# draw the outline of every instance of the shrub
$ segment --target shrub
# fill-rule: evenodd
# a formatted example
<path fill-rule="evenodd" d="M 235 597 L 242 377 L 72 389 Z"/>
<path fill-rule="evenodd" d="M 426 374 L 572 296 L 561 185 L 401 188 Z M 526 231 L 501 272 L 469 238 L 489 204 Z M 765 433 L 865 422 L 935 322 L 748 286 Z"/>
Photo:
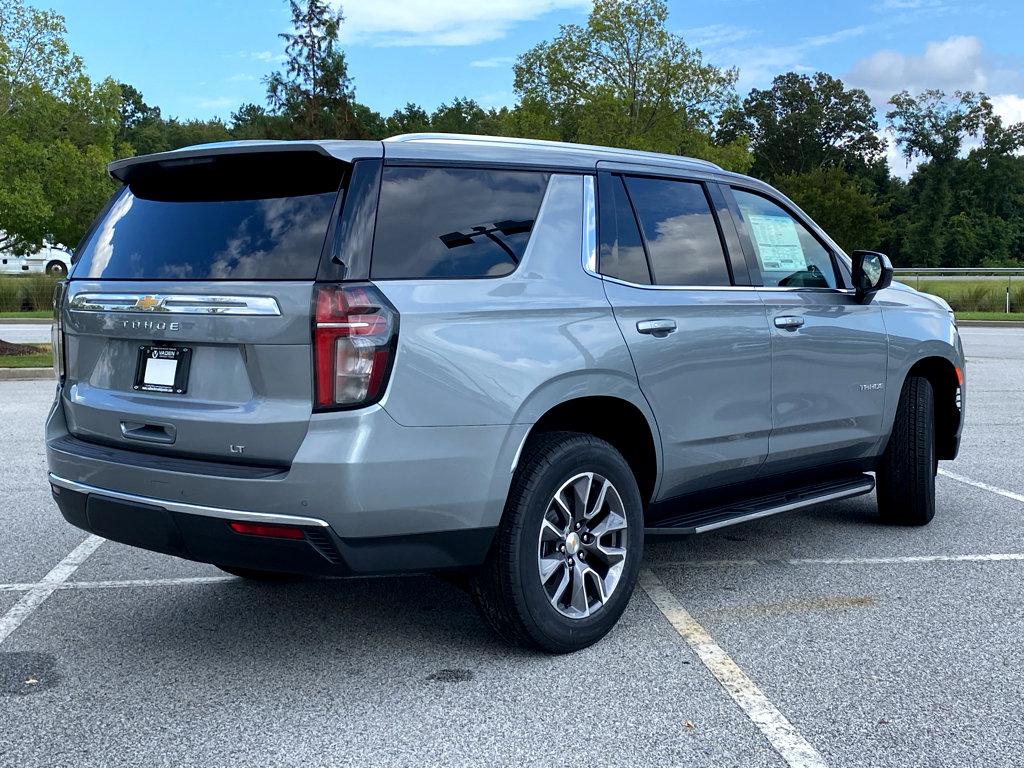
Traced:
<path fill-rule="evenodd" d="M 964 289 L 960 292 L 949 297 L 948 301 L 951 307 L 956 311 L 976 312 L 997 311 L 1004 309 L 1003 303 L 999 301 L 1001 297 L 992 287 L 984 285 L 976 285 Z"/>
<path fill-rule="evenodd" d="M 1011 295 L 1011 311 L 1016 312 L 1024 312 L 1024 287 L 1013 288 Z"/>
<path fill-rule="evenodd" d="M 25 276 L 0 276 L 0 312 L 13 312 L 46 311 L 51 308 L 54 288 L 58 278 L 42 274 L 33 274 Z"/>

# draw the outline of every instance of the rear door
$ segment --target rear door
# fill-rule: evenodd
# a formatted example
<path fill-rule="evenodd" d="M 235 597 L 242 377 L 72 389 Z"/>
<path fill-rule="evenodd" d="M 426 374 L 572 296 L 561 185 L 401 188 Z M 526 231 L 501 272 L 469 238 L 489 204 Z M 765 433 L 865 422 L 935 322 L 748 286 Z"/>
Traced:
<path fill-rule="evenodd" d="M 764 307 L 756 290 L 750 287 L 736 232 L 718 188 L 700 179 L 655 177 L 629 173 L 600 173 L 599 178 L 599 271 L 603 274 L 608 297 L 635 364 L 641 387 L 655 414 L 662 438 L 664 462 L 661 500 L 711 486 L 746 480 L 756 474 L 767 454 L 771 420 L 770 378 L 771 374 L 770 341 Z"/>
<path fill-rule="evenodd" d="M 771 322 L 772 358 L 773 428 L 765 473 L 778 473 L 862 459 L 873 451 L 880 435 L 886 382 L 887 337 L 880 308 L 876 303 L 858 303 L 830 246 L 798 214 L 764 191 L 736 187 L 723 189 L 731 197 L 752 276 L 763 286 L 760 292 Z"/>
<path fill-rule="evenodd" d="M 310 312 L 314 284 L 351 165 L 313 151 L 250 153 L 157 161 L 132 168 L 126 183 L 77 251 L 64 310 L 67 364 L 64 404 L 69 430 L 76 438 L 118 447 L 172 455 L 288 466 L 307 430 L 312 407 L 311 333 Z"/>

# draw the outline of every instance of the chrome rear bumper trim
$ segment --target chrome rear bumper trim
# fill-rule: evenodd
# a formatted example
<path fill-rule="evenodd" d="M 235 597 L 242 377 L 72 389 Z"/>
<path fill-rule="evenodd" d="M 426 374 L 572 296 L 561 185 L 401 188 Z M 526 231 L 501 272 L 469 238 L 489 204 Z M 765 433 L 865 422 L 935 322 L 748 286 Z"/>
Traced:
<path fill-rule="evenodd" d="M 329 524 L 323 520 L 309 517 L 255 512 L 205 506 L 167 500 L 111 490 L 65 479 L 49 472 L 49 482 L 55 486 L 84 494 L 97 494 L 107 497 L 124 501 L 145 504 L 181 513 L 231 520 L 298 526 L 311 526 L 329 528 Z"/>

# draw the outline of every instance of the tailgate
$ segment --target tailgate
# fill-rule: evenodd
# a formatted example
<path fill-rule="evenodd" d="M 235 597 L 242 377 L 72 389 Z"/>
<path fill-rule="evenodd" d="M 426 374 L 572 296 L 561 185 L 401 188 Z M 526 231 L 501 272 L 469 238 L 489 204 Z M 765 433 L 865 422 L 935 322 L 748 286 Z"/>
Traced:
<path fill-rule="evenodd" d="M 289 466 L 307 430 L 312 408 L 311 302 L 314 282 L 351 166 L 319 152 L 273 150 L 207 155 L 159 155 L 133 160 L 119 176 L 125 184 L 79 247 L 62 310 L 66 372 L 64 402 L 69 430 L 75 437 L 114 446 L 179 456 Z"/>
<path fill-rule="evenodd" d="M 313 282 L 164 283 L 154 292 L 154 284 L 72 281 L 64 309 L 67 370 L 64 397 L 69 430 L 77 437 L 112 445 L 186 456 L 283 465 L 289 465 L 305 434 L 313 405 L 309 314 Z M 188 369 L 182 393 L 160 387 L 160 376 L 150 377 L 159 384 L 147 390 L 145 368 L 154 351 L 179 350 L 188 354 Z M 169 307 L 169 311 L 134 309 L 140 305 Z"/>

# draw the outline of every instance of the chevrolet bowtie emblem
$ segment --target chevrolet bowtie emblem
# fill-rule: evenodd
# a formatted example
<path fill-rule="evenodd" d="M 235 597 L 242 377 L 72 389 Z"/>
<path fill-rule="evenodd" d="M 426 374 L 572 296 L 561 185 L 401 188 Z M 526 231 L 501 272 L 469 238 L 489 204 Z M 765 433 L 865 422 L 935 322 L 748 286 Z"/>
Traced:
<path fill-rule="evenodd" d="M 143 311 L 155 309 L 162 304 L 162 300 L 155 296 L 148 295 L 139 298 L 136 302 L 134 309 Z"/>

